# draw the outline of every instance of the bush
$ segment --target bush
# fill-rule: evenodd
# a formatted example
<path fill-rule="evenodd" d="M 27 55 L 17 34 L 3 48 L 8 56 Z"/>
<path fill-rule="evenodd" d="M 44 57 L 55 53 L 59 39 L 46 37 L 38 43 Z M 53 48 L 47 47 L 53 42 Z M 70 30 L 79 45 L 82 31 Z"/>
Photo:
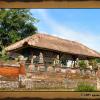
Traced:
<path fill-rule="evenodd" d="M 85 61 L 83 60 L 79 62 L 80 69 L 85 69 L 87 67 Z"/>
<path fill-rule="evenodd" d="M 75 91 L 84 92 L 92 92 L 96 91 L 96 87 L 88 84 L 86 83 L 81 83 L 76 87 Z"/>
<path fill-rule="evenodd" d="M 9 56 L 7 55 L 0 55 L 0 60 L 4 60 L 5 61 L 9 60 Z"/>
<path fill-rule="evenodd" d="M 7 54 L 5 50 L 1 50 L 3 51 L 0 51 L 0 60 L 4 60 L 5 61 L 9 60 L 9 56 Z"/>

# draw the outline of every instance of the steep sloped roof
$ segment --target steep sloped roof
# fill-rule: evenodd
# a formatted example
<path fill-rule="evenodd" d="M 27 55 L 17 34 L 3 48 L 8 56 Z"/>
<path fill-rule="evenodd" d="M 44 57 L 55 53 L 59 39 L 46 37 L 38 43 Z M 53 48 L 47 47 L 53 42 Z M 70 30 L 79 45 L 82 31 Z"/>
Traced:
<path fill-rule="evenodd" d="M 5 48 L 6 51 L 10 51 L 15 50 L 19 48 L 23 47 L 23 46 L 26 42 L 29 46 L 43 48 L 53 50 L 54 50 L 58 51 L 72 54 L 81 55 L 93 57 L 100 57 L 100 54 L 97 52 L 87 47 L 80 43 L 73 41 L 63 39 L 53 36 L 45 34 L 36 34 L 31 36 L 30 36 L 26 38 L 11 45 Z"/>

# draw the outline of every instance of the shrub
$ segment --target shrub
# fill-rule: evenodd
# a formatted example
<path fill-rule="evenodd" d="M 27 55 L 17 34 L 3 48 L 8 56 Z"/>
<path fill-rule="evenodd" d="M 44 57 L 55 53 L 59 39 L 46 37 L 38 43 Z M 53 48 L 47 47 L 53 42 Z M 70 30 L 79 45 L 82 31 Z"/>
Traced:
<path fill-rule="evenodd" d="M 92 92 L 96 91 L 96 87 L 83 82 L 79 84 L 78 85 L 75 89 L 75 91 L 84 92 Z"/>
<path fill-rule="evenodd" d="M 9 57 L 5 51 L 6 50 L 2 50 L 1 52 L 0 50 L 0 60 L 4 60 L 5 61 L 9 60 Z"/>
<path fill-rule="evenodd" d="M 79 62 L 80 69 L 85 69 L 87 67 L 85 61 L 83 60 Z"/>

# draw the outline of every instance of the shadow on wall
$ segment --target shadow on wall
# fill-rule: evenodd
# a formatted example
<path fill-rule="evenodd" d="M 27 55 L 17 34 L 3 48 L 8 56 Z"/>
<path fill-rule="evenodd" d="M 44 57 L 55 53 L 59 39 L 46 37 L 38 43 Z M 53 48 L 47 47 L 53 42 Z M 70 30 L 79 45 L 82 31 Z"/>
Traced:
<path fill-rule="evenodd" d="M 65 1 L 69 1 L 67 2 L 76 1 L 74 2 L 81 1 L 81 2 L 88 1 L 100 1 L 100 0 L 0 0 L 1 1 L 11 2 L 15 2 L 19 1 L 20 2 L 41 2 L 46 1 L 44 2 L 49 1 L 62 1 L 60 2 Z"/>

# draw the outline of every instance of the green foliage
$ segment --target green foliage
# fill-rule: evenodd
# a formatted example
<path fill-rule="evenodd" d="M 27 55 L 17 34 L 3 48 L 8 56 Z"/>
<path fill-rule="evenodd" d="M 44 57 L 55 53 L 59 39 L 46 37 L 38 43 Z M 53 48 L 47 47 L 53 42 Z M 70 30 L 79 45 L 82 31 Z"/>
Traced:
<path fill-rule="evenodd" d="M 100 63 L 100 58 L 97 58 L 96 61 L 98 63 Z"/>
<path fill-rule="evenodd" d="M 87 67 L 85 61 L 81 60 L 83 61 L 79 61 L 80 70 L 81 69 L 85 69 Z"/>
<path fill-rule="evenodd" d="M 64 58 L 61 62 L 61 64 L 66 65 L 66 60 Z"/>
<path fill-rule="evenodd" d="M 84 83 L 80 83 L 76 88 L 75 91 L 84 92 L 92 92 L 96 91 L 96 87 L 94 86 L 92 86 L 88 84 L 83 82 Z"/>
<path fill-rule="evenodd" d="M 97 62 L 98 64 L 97 59 L 92 59 L 90 60 L 89 61 L 89 65 L 92 65 L 94 70 L 97 70 L 98 69 Z"/>
<path fill-rule="evenodd" d="M 17 41 L 18 41 L 28 36 L 32 35 L 36 33 L 37 29 L 34 25 L 37 21 L 38 23 L 38 20 L 31 15 L 33 14 L 31 14 L 29 9 L 0 9 L 0 50 L 1 52 L 2 48 L 16 42 Z"/>
<path fill-rule="evenodd" d="M 0 60 L 4 60 L 5 61 L 9 60 L 9 56 L 6 54 L 5 50 L 2 50 L 0 53 Z"/>

